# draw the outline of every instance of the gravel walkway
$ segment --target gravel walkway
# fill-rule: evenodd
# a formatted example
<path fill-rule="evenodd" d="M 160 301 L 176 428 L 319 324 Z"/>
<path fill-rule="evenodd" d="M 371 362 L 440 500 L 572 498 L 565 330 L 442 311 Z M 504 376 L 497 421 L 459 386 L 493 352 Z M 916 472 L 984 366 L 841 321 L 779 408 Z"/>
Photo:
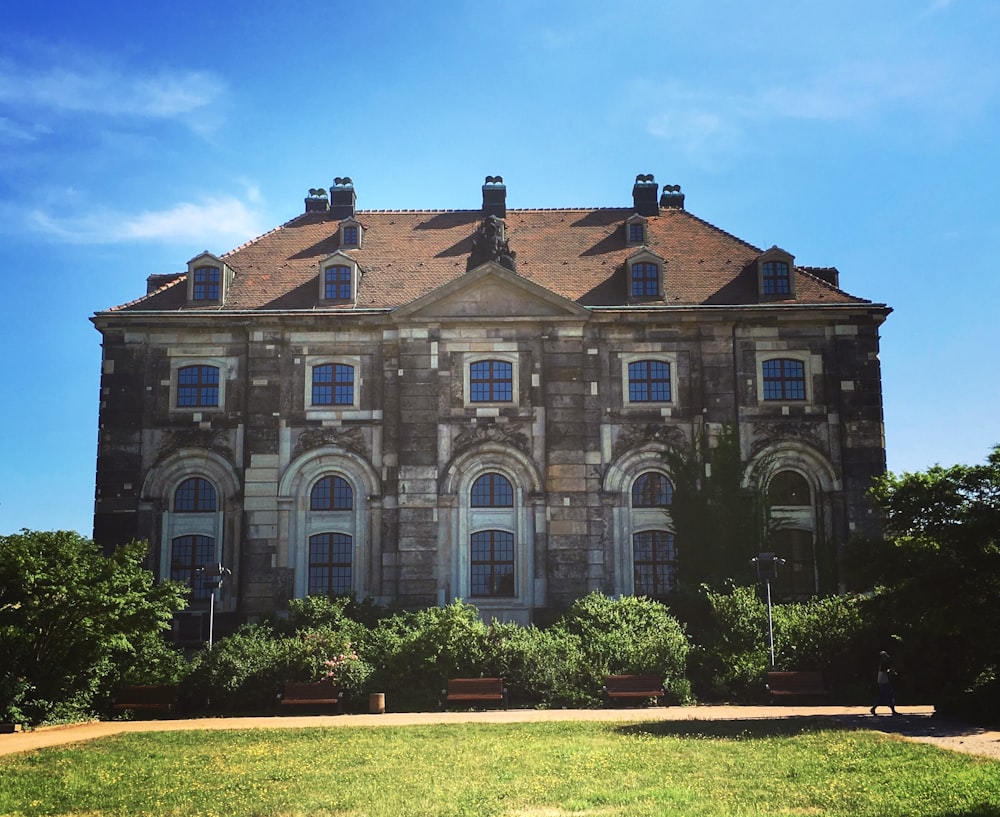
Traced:
<path fill-rule="evenodd" d="M 369 727 L 458 723 L 505 723 L 583 720 L 618 722 L 701 721 L 745 721 L 766 719 L 829 718 L 851 728 L 866 728 L 948 749 L 984 756 L 1000 761 L 1000 733 L 932 716 L 933 708 L 929 706 L 900 706 L 898 716 L 882 715 L 873 717 L 862 707 L 819 706 L 815 707 L 763 706 L 694 706 L 636 709 L 564 710 L 524 710 L 465 712 L 388 713 L 377 715 L 247 717 L 94 722 L 60 727 L 48 727 L 20 733 L 0 734 L 0 755 L 33 751 L 41 748 L 75 743 L 123 733 L 187 730 L 261 729 L 303 727 Z"/>

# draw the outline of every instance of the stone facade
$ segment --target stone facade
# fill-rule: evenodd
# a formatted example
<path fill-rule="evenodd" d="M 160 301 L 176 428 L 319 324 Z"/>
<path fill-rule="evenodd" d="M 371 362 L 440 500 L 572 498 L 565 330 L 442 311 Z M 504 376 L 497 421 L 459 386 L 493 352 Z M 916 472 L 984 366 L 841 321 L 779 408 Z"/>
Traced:
<path fill-rule="evenodd" d="M 217 610 L 234 621 L 277 610 L 322 585 L 406 607 L 433 606 L 462 596 L 488 616 L 528 622 L 595 589 L 614 595 L 661 590 L 674 581 L 669 500 L 637 501 L 639 479 L 671 479 L 662 454 L 735 425 L 747 471 L 766 457 L 773 472 L 789 471 L 808 494 L 778 508 L 805 545 L 822 539 L 839 547 L 853 533 L 873 530 L 864 491 L 885 466 L 877 332 L 889 309 L 843 293 L 833 271 L 791 267 L 791 291 L 777 301 L 759 289 L 761 252 L 674 207 L 649 207 L 638 194 L 635 207 L 593 211 L 517 211 L 506 213 L 506 258 L 465 267 L 481 213 L 356 212 L 312 193 L 305 215 L 229 254 L 194 258 L 186 274 L 153 277 L 146 297 L 94 316 L 104 341 L 94 539 L 108 549 L 135 537 L 150 541 L 149 566 L 160 576 L 202 581 L 196 568 L 221 563 L 233 572 L 221 588 Z M 765 392 L 769 361 L 793 361 L 787 400 Z M 352 288 L 348 298 L 323 298 L 324 263 L 332 259 Z M 628 282 L 657 268 L 657 295 L 637 300 Z M 219 269 L 219 289 L 203 299 L 194 288 L 206 269 Z M 629 247 L 626 221 L 638 212 L 647 231 L 640 246 Z M 559 224 L 580 225 L 579 250 L 562 248 Z M 354 252 L 337 243 L 356 219 L 365 236 Z M 344 381 L 332 401 L 316 390 L 329 370 Z M 495 478 L 510 494 L 481 502 L 474 497 Z M 798 554 L 799 570 L 818 588 L 816 558 Z M 665 247 L 680 229 L 689 230 L 689 255 Z M 643 252 L 658 260 L 638 273 L 629 264 Z M 408 245 L 424 237 L 437 226 L 441 234 L 431 248 Z M 479 371 L 490 372 L 486 388 L 506 391 L 477 395 Z M 421 270 L 441 258 L 452 259 L 444 274 Z M 195 616 L 207 605 L 204 586 L 191 606 Z M 317 487 L 341 492 L 325 506 Z M 708 287 L 697 265 L 713 267 Z"/>

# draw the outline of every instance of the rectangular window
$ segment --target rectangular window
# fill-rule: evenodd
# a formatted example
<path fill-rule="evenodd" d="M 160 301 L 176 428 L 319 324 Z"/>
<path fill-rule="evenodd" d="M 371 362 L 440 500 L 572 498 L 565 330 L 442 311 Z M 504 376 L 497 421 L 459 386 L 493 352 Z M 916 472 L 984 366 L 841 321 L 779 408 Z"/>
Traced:
<path fill-rule="evenodd" d="M 790 359 L 773 359 L 764 361 L 762 365 L 763 387 L 763 398 L 770 401 L 793 400 L 806 400 L 804 363 L 798 360 Z"/>
<path fill-rule="evenodd" d="M 663 596 L 674 588 L 676 579 L 676 554 L 673 534 L 666 531 L 653 530 L 635 534 L 633 538 L 634 590 L 635 594 L 654 598 Z"/>
<path fill-rule="evenodd" d="M 352 268 L 344 265 L 337 265 L 327 268 L 324 272 L 324 299 L 329 300 L 351 300 L 352 294 Z"/>
<path fill-rule="evenodd" d="M 659 293 L 659 268 L 657 264 L 648 262 L 637 262 L 632 265 L 632 295 L 639 297 L 656 297 Z"/>
<path fill-rule="evenodd" d="M 505 531 L 489 530 L 471 534 L 471 596 L 510 597 L 515 596 L 514 577 L 514 541 L 513 534 Z"/>
<path fill-rule="evenodd" d="M 628 239 L 629 243 L 642 243 L 644 240 L 644 224 L 637 222 L 633 222 L 628 224 Z"/>
<path fill-rule="evenodd" d="M 180 368 L 177 372 L 177 407 L 217 407 L 219 403 L 219 368 L 212 366 L 195 365 Z"/>
<path fill-rule="evenodd" d="M 665 361 L 655 360 L 640 360 L 628 364 L 628 376 L 629 402 L 669 402 L 671 398 L 670 363 Z"/>
<path fill-rule="evenodd" d="M 472 363 L 470 369 L 470 401 L 475 402 L 513 402 L 513 366 L 510 362 L 499 360 L 487 360 Z"/>
<path fill-rule="evenodd" d="M 221 282 L 221 272 L 218 267 L 209 266 L 195 268 L 192 295 L 194 301 L 216 301 L 220 300 Z"/>
<path fill-rule="evenodd" d="M 786 295 L 791 293 L 789 267 L 786 262 L 776 261 L 763 262 L 762 269 L 762 289 L 764 295 Z"/>
<path fill-rule="evenodd" d="M 197 600 L 209 599 L 212 589 L 211 584 L 203 569 L 215 562 L 214 539 L 199 535 L 187 535 L 175 538 L 172 542 L 171 555 L 171 580 L 187 582 L 192 589 L 192 597 Z"/>
<path fill-rule="evenodd" d="M 312 405 L 354 405 L 354 367 L 346 364 L 325 364 L 312 367 Z"/>
<path fill-rule="evenodd" d="M 336 596 L 349 594 L 352 589 L 352 539 L 349 535 L 336 533 L 325 533 L 311 536 L 309 540 L 308 595 Z"/>
<path fill-rule="evenodd" d="M 343 246 L 357 246 L 358 242 L 358 228 L 355 226 L 345 226 L 343 229 Z"/>

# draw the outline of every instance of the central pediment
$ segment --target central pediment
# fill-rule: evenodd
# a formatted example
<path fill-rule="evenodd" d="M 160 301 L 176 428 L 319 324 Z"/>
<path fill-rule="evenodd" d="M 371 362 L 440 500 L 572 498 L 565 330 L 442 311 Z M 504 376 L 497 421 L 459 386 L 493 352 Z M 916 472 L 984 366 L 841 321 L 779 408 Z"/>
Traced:
<path fill-rule="evenodd" d="M 487 262 L 446 284 L 395 310 L 393 314 L 398 317 L 429 319 L 502 317 L 533 318 L 586 318 L 590 312 L 575 303 L 493 262 Z"/>

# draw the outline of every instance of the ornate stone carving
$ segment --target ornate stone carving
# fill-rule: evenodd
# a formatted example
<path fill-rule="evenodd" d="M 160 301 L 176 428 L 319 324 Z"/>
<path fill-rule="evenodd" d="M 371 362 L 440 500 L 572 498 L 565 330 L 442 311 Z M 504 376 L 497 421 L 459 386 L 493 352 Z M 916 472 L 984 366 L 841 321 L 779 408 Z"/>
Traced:
<path fill-rule="evenodd" d="M 778 442 L 792 440 L 807 443 L 820 450 L 824 450 L 825 446 L 819 423 L 787 421 L 789 422 L 763 423 L 753 425 L 753 454 L 757 453 L 768 445 Z"/>
<path fill-rule="evenodd" d="M 515 266 L 516 253 L 510 250 L 509 245 L 505 237 L 505 226 L 503 220 L 494 215 L 490 215 L 482 223 L 472 239 L 472 249 L 467 264 L 467 271 L 491 260 L 512 271 L 516 271 Z"/>
<path fill-rule="evenodd" d="M 521 429 L 519 424 L 478 423 L 475 425 L 462 429 L 455 438 L 455 445 L 456 453 L 460 453 L 472 446 L 486 442 L 494 442 L 515 447 L 526 453 L 530 453 L 529 438 Z"/>
<path fill-rule="evenodd" d="M 650 423 L 642 426 L 632 426 L 623 428 L 614 443 L 612 453 L 614 459 L 629 451 L 647 443 L 658 443 L 671 448 L 687 449 L 688 439 L 684 430 L 678 426 L 659 423 Z"/>
<path fill-rule="evenodd" d="M 300 434 L 293 451 L 293 458 L 313 449 L 326 445 L 335 445 L 362 456 L 366 460 L 370 459 L 368 444 L 362 429 L 356 427 L 329 427 L 307 428 Z"/>
<path fill-rule="evenodd" d="M 211 429 L 187 428 L 167 430 L 162 433 L 157 454 L 157 462 L 161 461 L 172 454 L 184 448 L 201 448 L 213 451 L 221 455 L 231 462 L 233 458 L 232 449 L 229 442 L 229 432 L 224 429 Z"/>

